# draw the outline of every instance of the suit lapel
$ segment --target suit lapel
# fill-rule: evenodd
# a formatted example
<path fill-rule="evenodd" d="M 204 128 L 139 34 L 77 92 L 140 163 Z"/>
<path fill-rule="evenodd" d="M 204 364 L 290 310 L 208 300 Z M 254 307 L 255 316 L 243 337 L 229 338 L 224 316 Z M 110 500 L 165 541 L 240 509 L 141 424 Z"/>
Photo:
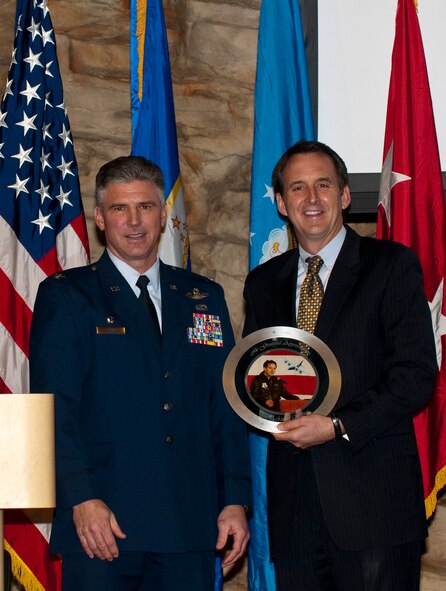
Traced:
<path fill-rule="evenodd" d="M 159 349 L 159 345 L 157 345 L 157 339 L 152 338 L 151 330 L 143 309 L 128 283 L 118 270 L 111 260 L 106 251 L 97 263 L 97 271 L 99 275 L 106 300 L 110 307 L 110 313 L 123 320 L 128 327 L 141 338 L 141 342 L 153 349 Z"/>
<path fill-rule="evenodd" d="M 315 331 L 315 335 L 325 341 L 328 337 L 340 314 L 344 304 L 348 298 L 359 276 L 360 260 L 360 238 L 354 231 L 347 227 L 347 234 L 340 252 L 334 266 L 330 277 L 319 314 Z"/>
<path fill-rule="evenodd" d="M 299 251 L 296 249 L 286 254 L 290 254 L 285 259 L 282 267 L 277 274 L 277 290 L 275 290 L 274 304 L 277 321 L 273 321 L 277 325 L 292 326 L 296 326 L 296 287 L 298 267 Z"/>

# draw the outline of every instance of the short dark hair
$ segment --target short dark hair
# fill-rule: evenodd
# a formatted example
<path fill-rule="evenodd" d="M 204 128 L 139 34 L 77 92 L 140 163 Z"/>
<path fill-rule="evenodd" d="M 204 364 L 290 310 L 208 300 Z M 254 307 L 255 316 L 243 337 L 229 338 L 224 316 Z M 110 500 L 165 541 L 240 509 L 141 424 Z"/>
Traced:
<path fill-rule="evenodd" d="M 319 153 L 324 154 L 330 158 L 335 168 L 340 190 L 343 191 L 345 187 L 349 185 L 347 168 L 343 160 L 337 153 L 324 143 L 316 141 L 299 141 L 288 149 L 281 157 L 274 168 L 272 176 L 272 182 L 274 193 L 282 195 L 284 190 L 283 181 L 283 173 L 285 169 L 292 157 L 299 154 L 314 153 Z"/>
<path fill-rule="evenodd" d="M 263 364 L 263 368 L 267 368 L 269 366 L 267 365 L 274 364 L 276 368 L 277 367 L 277 363 L 274 360 L 270 359 L 271 360 L 266 360 Z"/>
<path fill-rule="evenodd" d="M 109 184 L 118 183 L 128 183 L 137 180 L 144 180 L 153 182 L 157 189 L 162 203 L 164 200 L 164 178 L 161 169 L 155 164 L 144 157 L 131 155 L 119 157 L 103 165 L 99 170 L 96 176 L 95 198 L 97 207 L 102 207 L 104 191 Z"/>

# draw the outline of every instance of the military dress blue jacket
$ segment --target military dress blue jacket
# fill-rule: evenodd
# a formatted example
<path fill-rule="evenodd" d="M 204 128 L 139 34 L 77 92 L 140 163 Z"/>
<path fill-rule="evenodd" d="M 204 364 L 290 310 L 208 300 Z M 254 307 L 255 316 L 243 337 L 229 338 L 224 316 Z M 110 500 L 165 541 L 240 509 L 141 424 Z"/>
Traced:
<path fill-rule="evenodd" d="M 160 263 L 160 279 L 162 298 L 162 340 L 155 339 L 149 320 L 131 288 L 105 252 L 96 264 L 63 272 L 46 279 L 39 287 L 32 324 L 30 362 L 32 392 L 51 392 L 55 394 L 57 507 L 55 512 L 50 547 L 53 552 L 83 552 L 73 524 L 72 507 L 89 499 L 101 499 L 110 507 L 127 538 L 118 542 L 119 549 L 129 551 L 176 552 L 211 550 L 215 548 L 218 514 L 224 506 L 234 504 L 249 505 L 249 467 L 245 427 L 227 403 L 222 386 L 222 371 L 226 356 L 235 343 L 222 288 L 207 278 Z"/>

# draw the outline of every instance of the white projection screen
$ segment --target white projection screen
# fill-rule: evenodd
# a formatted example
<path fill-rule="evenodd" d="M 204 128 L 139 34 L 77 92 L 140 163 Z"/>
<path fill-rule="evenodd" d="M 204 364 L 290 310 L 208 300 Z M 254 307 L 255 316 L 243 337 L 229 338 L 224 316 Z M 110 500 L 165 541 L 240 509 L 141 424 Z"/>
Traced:
<path fill-rule="evenodd" d="M 319 61 L 318 84 L 318 139 L 329 144 L 344 158 L 351 173 L 378 173 L 381 169 L 384 132 L 397 0 L 318 0 L 318 57 Z M 431 89 L 442 168 L 446 168 L 446 36 L 444 31 L 446 23 L 446 0 L 419 0 L 419 16 Z"/>

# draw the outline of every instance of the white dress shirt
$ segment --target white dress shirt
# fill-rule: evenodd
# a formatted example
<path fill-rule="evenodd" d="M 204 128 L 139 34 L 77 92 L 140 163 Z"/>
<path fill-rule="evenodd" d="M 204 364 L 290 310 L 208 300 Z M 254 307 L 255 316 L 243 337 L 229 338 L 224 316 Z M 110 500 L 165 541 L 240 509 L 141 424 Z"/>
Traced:
<path fill-rule="evenodd" d="M 156 262 L 144 273 L 149 279 L 148 289 L 149 295 L 154 303 L 161 331 L 162 329 L 162 315 L 161 300 L 160 277 L 160 268 L 159 257 L 157 256 Z M 107 248 L 107 252 L 112 261 L 128 283 L 138 299 L 141 290 L 136 285 L 136 283 L 141 274 L 136 270 L 125 262 L 117 257 Z"/>
<path fill-rule="evenodd" d="M 346 234 L 346 230 L 343 225 L 341 229 L 336 235 L 320 252 L 316 253 L 318 255 L 322 258 L 323 264 L 319 272 L 319 275 L 325 292 L 331 272 L 344 242 Z M 308 271 L 308 264 L 306 263 L 306 259 L 316 255 L 306 252 L 300 245 L 299 248 L 298 272 L 296 290 L 296 317 L 297 319 L 300 289 Z"/>

